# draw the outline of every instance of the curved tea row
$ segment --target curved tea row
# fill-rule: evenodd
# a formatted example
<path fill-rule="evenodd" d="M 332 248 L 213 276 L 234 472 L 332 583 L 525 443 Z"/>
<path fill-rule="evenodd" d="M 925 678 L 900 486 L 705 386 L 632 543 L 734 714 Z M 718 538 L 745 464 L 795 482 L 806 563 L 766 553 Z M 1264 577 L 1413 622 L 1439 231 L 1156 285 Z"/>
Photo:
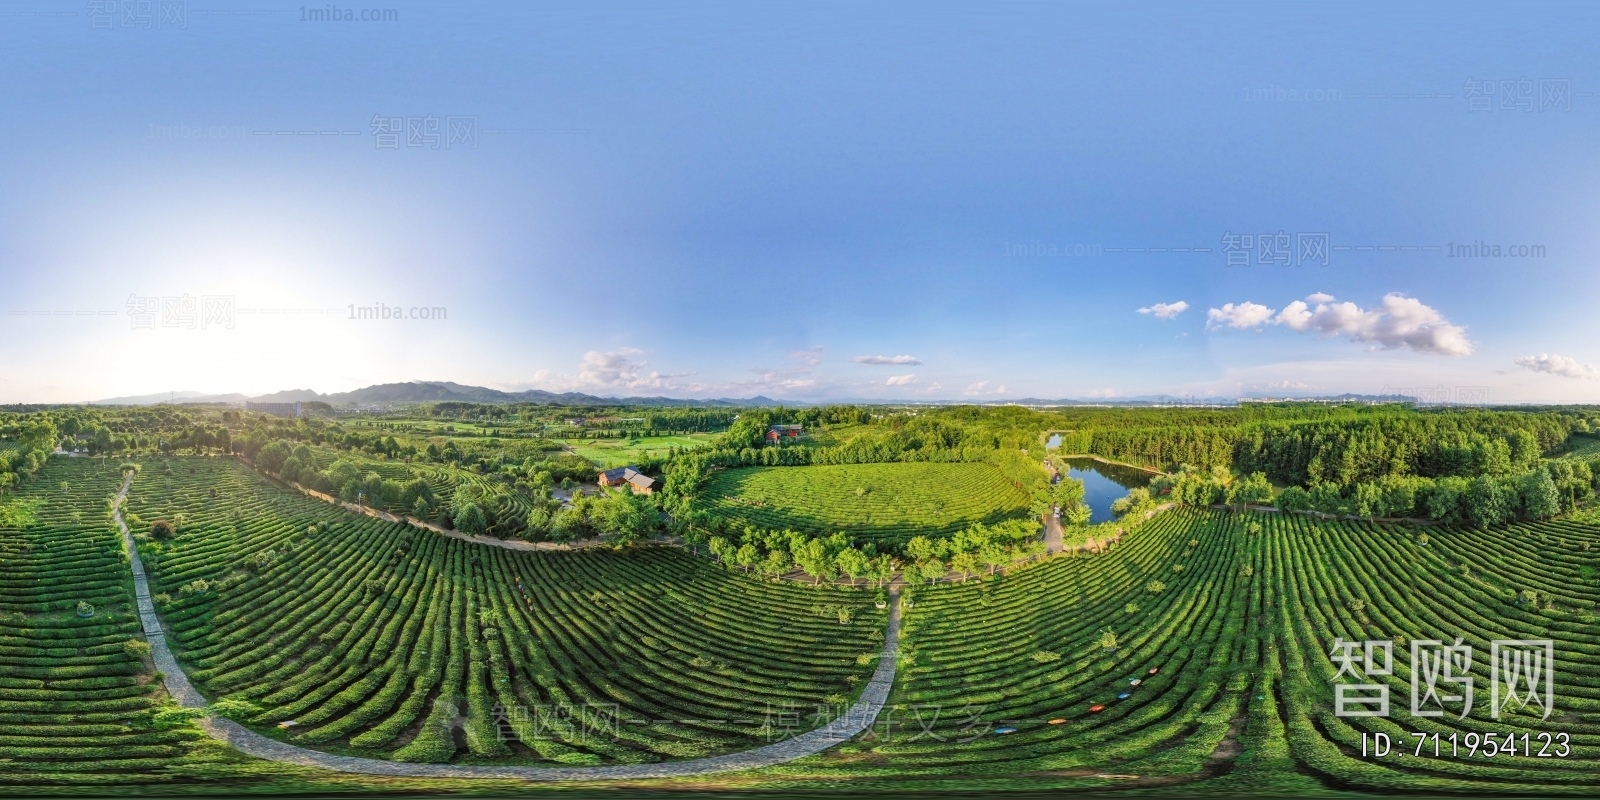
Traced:
<path fill-rule="evenodd" d="M 127 644 L 139 639 L 140 623 L 134 609 L 127 560 L 107 516 L 121 478 L 115 463 L 57 457 L 30 483 L 0 499 L 0 705 L 0 785 L 104 787 L 170 783 L 202 777 L 245 779 L 252 770 L 239 755 L 205 750 L 201 733 L 186 725 L 165 726 L 153 718 L 162 698 L 138 651 Z"/>
<path fill-rule="evenodd" d="M 1409 792 L 1483 790 L 1522 792 L 1575 791 L 1600 779 L 1593 757 L 1600 738 L 1600 646 L 1594 573 L 1600 530 L 1575 522 L 1550 522 L 1490 531 L 1412 529 L 1290 516 L 1177 509 L 1159 516 L 1107 556 L 1054 559 L 994 582 L 923 589 L 907 618 L 903 676 L 890 703 L 899 719 L 882 739 L 859 742 L 829 762 L 831 776 L 867 780 L 886 767 L 931 789 L 973 785 L 980 777 L 1025 774 L 1063 786 L 1104 786 L 1202 779 L 1230 789 L 1283 792 L 1332 788 Z M 1468 718 L 1410 716 L 1410 641 L 1458 638 L 1475 652 L 1476 704 Z M 1546 720 L 1538 708 L 1510 709 L 1491 719 L 1488 657 L 1492 640 L 1551 640 L 1556 656 L 1555 710 Z M 1354 717 L 1335 714 L 1336 665 L 1330 655 L 1338 640 L 1392 642 L 1394 674 L 1363 679 L 1388 687 L 1389 717 Z M 1518 755 L 1467 756 L 1467 744 L 1490 732 L 1516 739 Z M 1442 757 L 1417 757 L 1415 733 L 1442 737 Z M 1408 756 L 1374 757 L 1379 732 Z M 1542 742 L 1567 742 L 1568 757 L 1537 756 Z M 1524 733 L 1534 754 L 1522 755 Z"/>
<path fill-rule="evenodd" d="M 670 548 L 539 554 L 480 547 L 406 526 L 352 515 L 267 482 L 234 462 L 176 458 L 171 473 L 147 467 L 134 481 L 128 507 L 144 519 L 183 517 L 178 540 L 146 555 L 162 617 L 192 680 L 213 700 L 225 697 L 255 703 L 257 729 L 293 742 L 403 761 L 566 764 L 641 763 L 745 750 L 769 742 L 798 707 L 808 710 L 800 728 L 817 727 L 811 708 L 846 706 L 871 673 L 882 644 L 884 615 L 856 592 L 751 581 Z"/>

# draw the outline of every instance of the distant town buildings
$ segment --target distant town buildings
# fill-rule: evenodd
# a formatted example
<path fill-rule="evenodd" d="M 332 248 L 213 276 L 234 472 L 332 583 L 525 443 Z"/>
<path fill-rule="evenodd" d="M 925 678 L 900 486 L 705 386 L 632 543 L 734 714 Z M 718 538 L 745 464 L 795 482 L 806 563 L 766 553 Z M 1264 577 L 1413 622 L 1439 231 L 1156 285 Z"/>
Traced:
<path fill-rule="evenodd" d="M 298 418 L 302 416 L 302 402 L 282 403 L 275 403 L 271 402 L 261 403 L 246 401 L 244 408 L 248 411 L 267 414 L 280 417 L 293 418 Z"/>
<path fill-rule="evenodd" d="M 628 485 L 635 494 L 651 494 L 655 483 L 654 479 L 644 475 L 633 466 L 626 466 L 600 472 L 598 479 L 599 485 L 604 487 Z"/>

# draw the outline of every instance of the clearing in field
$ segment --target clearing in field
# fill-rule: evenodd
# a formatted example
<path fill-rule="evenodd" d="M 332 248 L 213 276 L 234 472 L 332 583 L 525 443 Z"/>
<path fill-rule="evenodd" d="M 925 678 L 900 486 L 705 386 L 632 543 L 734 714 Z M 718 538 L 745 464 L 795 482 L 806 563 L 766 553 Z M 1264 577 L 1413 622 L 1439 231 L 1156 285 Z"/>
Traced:
<path fill-rule="evenodd" d="M 974 463 L 884 463 L 874 464 L 729 469 L 716 473 L 700 495 L 711 513 L 768 529 L 789 529 L 817 533 L 843 532 L 858 537 L 888 539 L 930 534 L 949 534 L 978 522 L 990 524 L 1025 515 L 1029 498 L 994 466 Z"/>

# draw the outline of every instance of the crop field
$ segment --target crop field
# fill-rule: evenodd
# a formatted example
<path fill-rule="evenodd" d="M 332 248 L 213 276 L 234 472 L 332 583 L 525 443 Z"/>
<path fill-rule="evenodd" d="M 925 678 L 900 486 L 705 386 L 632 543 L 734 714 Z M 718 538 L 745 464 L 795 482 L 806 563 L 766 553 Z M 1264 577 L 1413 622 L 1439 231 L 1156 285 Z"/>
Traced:
<path fill-rule="evenodd" d="M 681 435 L 605 440 L 569 439 L 560 441 L 576 454 L 604 468 L 609 468 L 630 464 L 650 456 L 665 456 L 674 448 L 681 450 L 692 449 L 707 445 L 716 438 L 711 434 L 689 434 Z"/>
<path fill-rule="evenodd" d="M 1587 459 L 1600 454 L 1600 436 L 1573 436 L 1568 443 L 1568 449 L 1560 456 L 1566 458 L 1574 458 Z M 0 443 L 1 448 L 4 443 Z"/>
<path fill-rule="evenodd" d="M 160 612 L 192 681 L 212 700 L 241 699 L 258 706 L 248 719 L 262 734 L 334 752 L 423 762 L 566 764 L 640 763 L 742 750 L 766 743 L 775 709 L 847 703 L 874 667 L 886 616 L 860 592 L 753 581 L 670 547 L 646 547 L 617 552 L 527 553 L 474 545 L 406 526 L 357 516 L 275 485 L 240 464 L 224 459 L 190 458 L 149 465 L 135 480 L 128 507 L 145 520 L 181 520 L 179 537 L 145 555 Z"/>
<path fill-rule="evenodd" d="M 1026 514 L 1028 498 L 997 469 L 984 463 L 884 463 L 878 464 L 789 467 L 763 467 L 728 469 L 715 473 L 701 493 L 702 503 L 711 513 L 768 529 L 788 529 L 823 534 L 839 531 L 865 539 L 897 539 L 923 534 L 949 534 L 978 522 L 992 523 Z"/>
<path fill-rule="evenodd" d="M 853 741 L 804 774 L 868 784 L 887 769 L 926 790 L 1020 786 L 1019 772 L 1061 789 L 1167 786 L 1174 781 L 1205 781 L 1209 790 L 1284 794 L 1342 789 L 1405 794 L 1484 791 L 1521 794 L 1584 793 L 1599 780 L 1600 645 L 1594 639 L 1599 592 L 1592 575 L 1600 529 L 1556 521 L 1492 532 L 1432 530 L 1425 544 L 1415 530 L 1271 515 L 1240 516 L 1182 509 L 1162 514 L 1108 556 L 1056 558 L 993 582 L 918 590 L 906 620 L 901 679 L 890 701 L 896 710 L 882 738 Z M 1555 708 L 1547 720 L 1540 709 L 1508 707 L 1498 720 L 1489 717 L 1488 650 L 1495 639 L 1551 639 L 1556 653 Z M 1441 717 L 1410 716 L 1410 640 L 1456 640 L 1472 646 L 1477 704 L 1463 721 L 1456 703 Z M 1393 675 L 1363 678 L 1389 687 L 1389 717 L 1336 716 L 1334 638 L 1393 641 Z M 1377 733 L 1387 734 L 1405 757 L 1362 758 L 1363 734 L 1374 751 Z M 1486 744 L 1468 756 L 1468 746 L 1491 732 L 1501 745 L 1493 759 Z M 1503 749 L 1508 733 L 1516 739 L 1515 757 Z M 1533 753 L 1523 755 L 1522 734 L 1529 734 Z M 1556 755 L 1564 735 L 1570 756 Z M 1419 752 L 1415 732 L 1430 737 Z M 1433 733 L 1444 743 L 1435 758 Z"/>
<path fill-rule="evenodd" d="M 252 773 L 246 758 L 210 747 L 200 732 L 187 725 L 168 728 L 152 724 L 152 713 L 163 697 L 142 659 L 124 650 L 126 641 L 141 639 L 139 620 L 132 609 L 132 586 L 121 544 L 108 518 L 109 502 L 121 482 L 114 463 L 108 466 L 90 460 L 56 457 L 34 482 L 0 500 L 0 514 L 14 524 L 0 524 L 0 785 L 105 787 L 173 783 L 200 777 L 239 779 Z M 80 601 L 93 607 L 90 617 L 77 612 Z"/>
<path fill-rule="evenodd" d="M 876 790 L 1120 789 L 1278 795 L 1326 793 L 1585 795 L 1600 777 L 1600 526 L 1570 518 L 1480 531 L 1177 508 L 1159 514 L 1104 554 L 1053 557 L 984 581 L 909 588 L 897 681 L 874 731 L 813 758 L 711 781 L 750 788 Z M 245 723 L 268 737 L 330 752 L 401 761 L 549 766 L 648 763 L 743 751 L 814 726 L 855 697 L 877 660 L 885 618 L 866 591 L 757 581 L 671 547 L 531 553 L 481 546 L 351 513 L 284 488 L 230 457 L 145 459 L 124 508 L 137 533 L 159 518 L 177 523 L 176 539 L 141 543 L 158 609 L 185 671 L 211 701 L 243 701 Z M 175 789 L 193 786 L 375 788 L 369 777 L 311 778 L 306 769 L 245 758 L 184 723 L 159 722 L 164 696 L 148 664 L 125 644 L 141 638 L 124 555 L 106 513 L 120 480 L 115 463 L 56 456 L 36 479 L 0 498 L 0 786 Z M 737 485 L 877 499 L 884 505 L 839 511 L 867 518 L 910 498 L 891 481 L 933 487 L 985 476 L 982 465 L 912 463 L 855 467 L 748 468 L 714 474 Z M 1455 642 L 1468 648 L 1474 703 L 1441 702 L 1442 716 L 1411 715 L 1412 642 Z M 1549 715 L 1531 695 L 1511 704 L 1489 674 L 1491 641 L 1551 641 L 1553 702 Z M 1335 640 L 1392 645 L 1392 674 L 1339 675 Z M 1388 716 L 1337 715 L 1337 684 L 1384 686 Z M 411 471 L 446 487 L 478 476 L 448 467 L 373 462 L 399 480 Z M 967 486 L 952 496 L 993 498 L 994 485 Z M 1387 735 L 1389 757 L 1362 754 Z"/>

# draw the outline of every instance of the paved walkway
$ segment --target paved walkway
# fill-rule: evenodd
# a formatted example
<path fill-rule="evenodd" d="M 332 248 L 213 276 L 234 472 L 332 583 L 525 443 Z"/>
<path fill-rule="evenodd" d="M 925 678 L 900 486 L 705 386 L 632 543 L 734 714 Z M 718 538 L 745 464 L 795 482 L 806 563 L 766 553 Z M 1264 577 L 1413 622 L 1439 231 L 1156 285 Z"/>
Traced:
<path fill-rule="evenodd" d="M 268 760 L 342 772 L 385 776 L 562 781 L 624 780 L 696 776 L 774 766 L 822 752 L 869 729 L 886 702 L 896 674 L 900 620 L 898 589 L 893 589 L 889 599 L 890 613 L 879 665 L 857 701 L 844 715 L 824 726 L 783 741 L 742 752 L 684 761 L 649 764 L 557 768 L 406 763 L 329 754 L 280 742 L 254 732 L 231 720 L 213 716 L 201 719 L 198 725 L 212 737 L 245 754 Z M 120 509 L 132 479 L 129 473 L 115 500 L 113 514 L 129 556 L 135 587 L 136 602 L 145 635 L 151 646 L 155 666 L 163 673 L 165 689 L 181 706 L 205 709 L 206 699 L 194 688 L 174 658 L 150 598 L 146 574 Z"/>
<path fill-rule="evenodd" d="M 1064 532 L 1058 518 L 1053 514 L 1047 514 L 1044 518 L 1044 529 L 1043 540 L 1048 554 L 1057 554 L 1064 551 Z"/>

